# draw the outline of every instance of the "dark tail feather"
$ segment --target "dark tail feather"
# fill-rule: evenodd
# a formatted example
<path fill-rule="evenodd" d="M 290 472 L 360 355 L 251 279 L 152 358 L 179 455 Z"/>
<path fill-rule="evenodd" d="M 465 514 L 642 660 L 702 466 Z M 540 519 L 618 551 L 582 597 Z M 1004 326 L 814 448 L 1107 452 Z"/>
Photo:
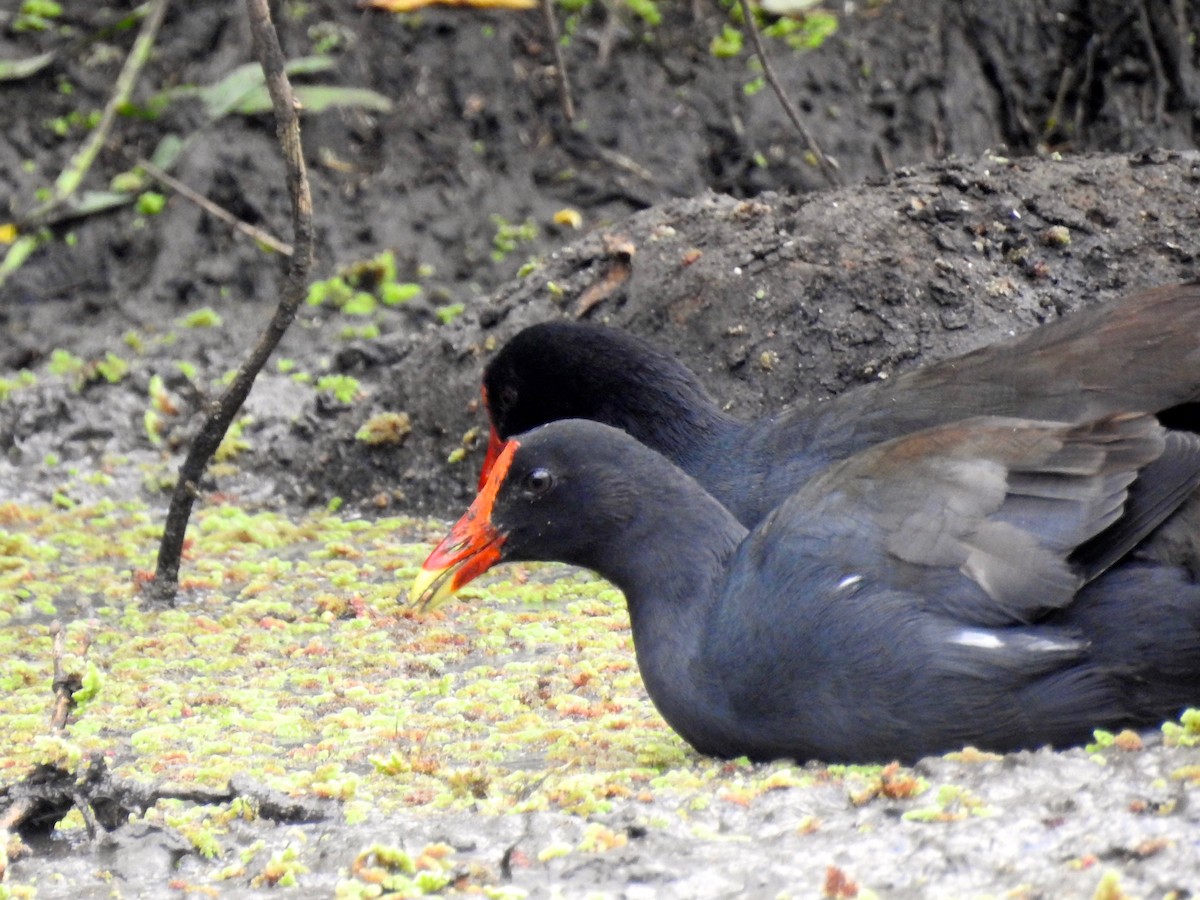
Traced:
<path fill-rule="evenodd" d="M 1185 707 L 1200 706 L 1200 588 L 1185 568 L 1151 563 L 1129 563 L 1110 571 L 1083 589 L 1075 603 L 1052 618 L 1058 624 L 1078 628 L 1090 643 L 1091 662 L 1105 671 L 1117 686 L 1126 721 L 1111 725 L 1153 726 L 1178 715 Z"/>
<path fill-rule="evenodd" d="M 1189 499 L 1200 484 L 1200 436 L 1181 432 L 1169 432 L 1166 437 L 1166 446 L 1161 456 L 1143 468 L 1129 488 L 1122 516 L 1112 525 L 1078 548 L 1070 558 L 1086 582 L 1097 578 L 1132 550 Z"/>

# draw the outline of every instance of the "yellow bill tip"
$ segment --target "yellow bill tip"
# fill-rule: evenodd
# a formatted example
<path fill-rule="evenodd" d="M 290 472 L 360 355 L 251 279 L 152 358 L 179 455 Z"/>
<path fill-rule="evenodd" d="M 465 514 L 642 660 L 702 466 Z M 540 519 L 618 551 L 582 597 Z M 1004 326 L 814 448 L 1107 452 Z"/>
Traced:
<path fill-rule="evenodd" d="M 440 569 L 422 568 L 411 584 L 409 592 L 409 603 L 422 611 L 432 611 L 445 604 L 455 592 L 453 575 L 459 566 L 451 566 Z"/>

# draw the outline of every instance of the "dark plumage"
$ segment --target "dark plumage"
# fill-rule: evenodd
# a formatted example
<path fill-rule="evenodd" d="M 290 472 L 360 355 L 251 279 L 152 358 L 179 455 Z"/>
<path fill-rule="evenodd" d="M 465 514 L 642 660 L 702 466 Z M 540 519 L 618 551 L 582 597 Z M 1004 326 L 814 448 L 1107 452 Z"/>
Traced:
<path fill-rule="evenodd" d="M 1094 728 L 1156 724 L 1200 699 L 1200 588 L 1181 567 L 1132 560 L 1126 553 L 1194 488 L 1200 476 L 1200 439 L 1166 431 L 1149 415 L 1117 414 L 1078 424 L 984 417 L 933 428 L 870 447 L 821 471 L 750 531 L 680 468 L 619 430 L 589 421 L 555 421 L 507 443 L 478 498 L 428 560 L 412 591 L 417 603 L 434 606 L 488 567 L 505 560 L 556 560 L 592 568 L 618 586 L 627 597 L 639 667 L 651 697 L 667 722 L 700 751 L 711 755 L 858 761 L 909 760 L 971 744 L 996 751 L 1086 741 Z M 1145 502 L 1132 517 L 1126 509 L 1128 487 L 1137 480 Z"/>
<path fill-rule="evenodd" d="M 692 372 L 667 353 L 625 332 L 582 323 L 558 321 L 529 326 L 512 338 L 487 365 L 483 380 L 484 400 L 493 430 L 489 460 L 501 441 L 544 423 L 566 418 L 589 418 L 621 429 L 678 464 L 747 526 L 753 526 L 816 472 L 862 449 L 921 429 L 977 415 L 998 415 L 1067 422 L 1088 422 L 1110 413 L 1132 410 L 1162 413 L 1169 424 L 1192 412 L 1178 408 L 1200 398 L 1200 282 L 1157 288 L 1068 317 L 1003 342 L 887 380 L 850 390 L 826 402 L 798 405 L 752 423 L 736 419 L 721 411 Z"/>

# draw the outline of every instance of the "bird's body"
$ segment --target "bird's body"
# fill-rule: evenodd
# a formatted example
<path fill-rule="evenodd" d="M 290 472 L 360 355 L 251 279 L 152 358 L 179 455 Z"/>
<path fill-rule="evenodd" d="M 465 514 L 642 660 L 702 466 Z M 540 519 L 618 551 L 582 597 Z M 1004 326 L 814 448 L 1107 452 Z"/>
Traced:
<path fill-rule="evenodd" d="M 504 560 L 555 560 L 592 568 L 618 586 L 627 598 L 638 663 L 649 694 L 669 724 L 700 751 L 711 755 L 858 761 L 906 760 L 971 744 L 998 751 L 1084 741 L 1096 727 L 1155 724 L 1200 699 L 1200 588 L 1182 567 L 1133 560 L 1127 555 L 1200 481 L 1200 439 L 1165 432 L 1150 415 L 1118 414 L 1081 424 L 981 417 L 877 444 L 821 471 L 749 531 L 690 475 L 623 432 L 589 421 L 556 421 L 507 443 L 476 502 L 429 558 L 412 592 L 420 603 L 437 603 L 488 567 Z M 1141 480 L 1147 502 L 1138 516 L 1128 513 L 1129 486 Z M 1083 564 L 1073 555 L 1091 547 Z"/>
<path fill-rule="evenodd" d="M 1200 482 L 1200 437 L 1165 428 L 1189 418 L 1200 395 L 1200 283 L 1147 291 L 958 358 L 749 423 L 724 414 L 692 373 L 666 353 L 619 331 L 572 323 L 544 323 L 517 334 L 486 367 L 483 390 L 494 437 L 477 501 L 428 560 L 413 595 L 434 602 L 504 559 L 553 559 L 592 568 L 619 586 L 627 598 L 638 662 L 649 693 L 668 722 L 702 753 L 863 762 L 913 758 L 970 744 L 998 751 L 1083 741 L 1095 728 L 1155 724 L 1200 700 L 1200 588 L 1187 568 L 1164 561 L 1195 539 L 1195 525 L 1179 511 Z M 1146 558 L 1150 540 L 1171 548 Z"/>
<path fill-rule="evenodd" d="M 629 334 L 595 325 L 558 321 L 528 327 L 507 343 L 488 364 L 483 379 L 485 405 L 492 424 L 491 456 L 501 441 L 552 420 L 590 418 L 623 430 L 678 464 L 748 527 L 762 520 L 771 510 L 827 465 L 873 445 L 930 427 L 978 415 L 1009 416 L 1060 422 L 1087 422 L 1111 413 L 1133 410 L 1171 415 L 1183 405 L 1200 400 L 1200 282 L 1154 289 L 1065 318 L 1003 342 L 893 378 L 852 389 L 826 402 L 796 405 L 766 418 L 744 422 L 723 412 L 692 372 L 670 355 Z"/>

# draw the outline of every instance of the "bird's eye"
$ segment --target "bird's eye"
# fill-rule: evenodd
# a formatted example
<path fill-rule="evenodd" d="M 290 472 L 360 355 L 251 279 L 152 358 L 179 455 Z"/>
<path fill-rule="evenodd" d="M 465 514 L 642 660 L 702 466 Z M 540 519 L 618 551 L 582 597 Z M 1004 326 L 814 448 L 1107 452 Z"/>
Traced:
<path fill-rule="evenodd" d="M 554 478 L 550 471 L 544 468 L 537 468 L 530 472 L 525 479 L 525 486 L 527 491 L 533 495 L 540 495 L 546 492 L 554 484 Z"/>

